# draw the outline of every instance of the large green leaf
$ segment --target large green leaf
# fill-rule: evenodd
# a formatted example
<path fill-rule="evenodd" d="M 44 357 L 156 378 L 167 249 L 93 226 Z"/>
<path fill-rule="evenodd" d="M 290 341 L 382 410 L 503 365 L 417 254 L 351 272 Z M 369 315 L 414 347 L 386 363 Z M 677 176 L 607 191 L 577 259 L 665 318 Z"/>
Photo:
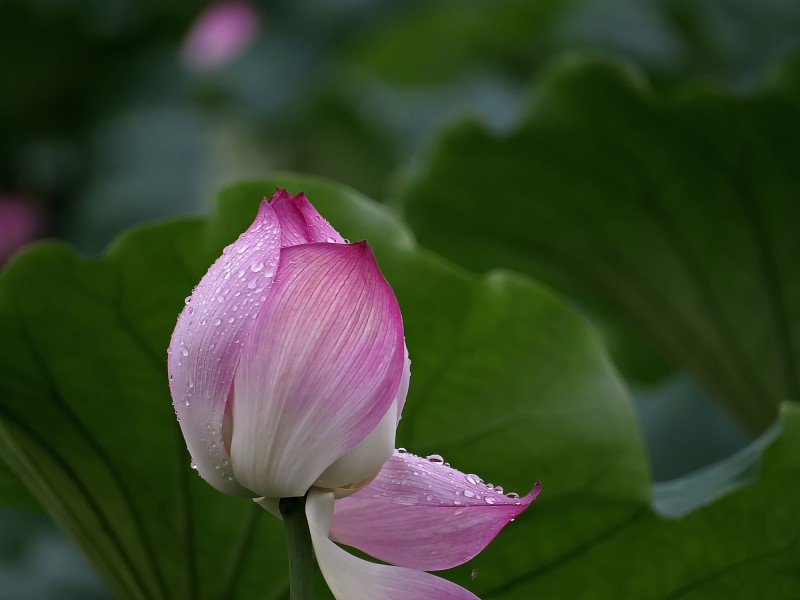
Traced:
<path fill-rule="evenodd" d="M 402 196 L 405 215 L 423 244 L 473 269 L 509 267 L 534 276 L 570 294 L 590 310 L 622 325 L 611 333 L 637 342 L 619 357 L 634 375 L 641 375 L 653 356 L 666 355 L 672 364 L 690 370 L 756 432 L 774 422 L 780 401 L 800 398 L 800 278 L 796 267 L 800 262 L 800 156 L 796 148 L 800 127 L 800 61 L 789 65 L 755 96 L 740 99 L 713 87 L 696 85 L 670 95 L 653 93 L 638 72 L 613 63 L 572 58 L 552 67 L 542 80 L 528 116 L 510 133 L 495 134 L 476 121 L 453 126 L 440 140 L 429 165 Z"/>
<path fill-rule="evenodd" d="M 399 12 L 368 30 L 366 35 L 354 45 L 351 55 L 355 65 L 375 75 L 402 83 L 419 84 L 437 83 L 492 63 L 500 63 L 511 71 L 524 71 L 536 62 L 552 42 L 554 24 L 572 3 L 570 0 L 449 0 L 432 3 L 423 1 L 404 4 Z"/>
<path fill-rule="evenodd" d="M 769 449 L 759 482 L 679 521 L 659 517 L 652 511 L 645 456 L 628 399 L 590 325 L 550 292 L 518 275 L 495 271 L 483 277 L 472 276 L 421 250 L 387 210 L 344 188 L 311 179 L 283 177 L 234 186 L 223 192 L 212 218 L 150 226 L 123 237 L 102 258 L 87 262 L 59 243 L 39 246 L 19 257 L 0 277 L 0 322 L 5 342 L 0 349 L 0 456 L 85 551 L 120 598 L 285 598 L 286 567 L 279 524 L 244 500 L 224 497 L 191 473 L 165 383 L 164 350 L 183 300 L 209 263 L 253 218 L 259 198 L 279 185 L 305 192 L 348 238 L 368 238 L 401 303 L 413 366 L 412 386 L 397 442 L 419 453 L 440 452 L 457 467 L 522 493 L 538 478 L 545 488 L 535 505 L 502 533 L 484 553 L 466 565 L 445 574 L 487 598 L 660 598 L 686 596 L 729 597 L 729 588 L 764 589 L 765 573 L 775 572 L 788 598 L 797 585 L 798 492 L 798 411 L 788 410 L 784 434 Z"/>

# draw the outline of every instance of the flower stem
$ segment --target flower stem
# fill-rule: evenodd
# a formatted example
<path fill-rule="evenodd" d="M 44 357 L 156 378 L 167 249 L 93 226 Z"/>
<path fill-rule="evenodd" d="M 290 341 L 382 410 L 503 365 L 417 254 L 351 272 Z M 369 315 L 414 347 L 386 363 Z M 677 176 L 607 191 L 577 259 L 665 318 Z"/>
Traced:
<path fill-rule="evenodd" d="M 315 575 L 315 559 L 308 524 L 305 513 L 306 496 L 302 497 L 280 498 L 279 507 L 287 533 L 290 578 L 290 600 L 314 600 L 314 594 L 313 587 Z"/>

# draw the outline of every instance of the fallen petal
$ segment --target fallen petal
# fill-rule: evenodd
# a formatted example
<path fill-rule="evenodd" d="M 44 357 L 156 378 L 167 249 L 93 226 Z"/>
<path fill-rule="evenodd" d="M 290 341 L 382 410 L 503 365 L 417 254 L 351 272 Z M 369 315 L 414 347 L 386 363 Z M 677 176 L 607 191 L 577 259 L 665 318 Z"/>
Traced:
<path fill-rule="evenodd" d="M 307 497 L 306 512 L 317 562 L 332 593 L 337 600 L 479 600 L 474 594 L 453 583 L 422 571 L 401 567 L 376 564 L 357 558 L 339 547 L 328 538 L 328 534 L 334 503 L 333 493 L 312 490 Z"/>
<path fill-rule="evenodd" d="M 427 570 L 447 569 L 463 563 L 475 556 L 512 520 L 527 508 L 542 488 L 539 483 L 524 497 L 509 496 L 494 488 L 489 488 L 478 476 L 463 473 L 447 466 L 436 456 L 432 460 L 396 451 L 370 484 L 355 494 L 336 502 L 331 532 L 333 539 L 361 550 L 384 561 L 401 566 Z"/>

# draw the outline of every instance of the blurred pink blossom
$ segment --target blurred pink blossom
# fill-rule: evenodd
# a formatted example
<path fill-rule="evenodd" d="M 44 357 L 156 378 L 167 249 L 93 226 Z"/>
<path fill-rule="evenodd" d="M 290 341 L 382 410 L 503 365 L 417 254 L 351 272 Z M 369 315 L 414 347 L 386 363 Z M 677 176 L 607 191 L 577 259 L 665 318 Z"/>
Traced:
<path fill-rule="evenodd" d="M 0 264 L 4 263 L 20 247 L 42 235 L 44 231 L 44 219 L 41 209 L 30 201 L 19 197 L 0 194 Z"/>
<path fill-rule="evenodd" d="M 257 11 L 252 5 L 244 1 L 232 0 L 213 4 L 200 14 L 192 26 L 183 43 L 182 54 L 184 62 L 189 68 L 199 71 L 213 70 L 225 64 L 237 56 L 252 42 L 259 27 L 260 18 Z"/>

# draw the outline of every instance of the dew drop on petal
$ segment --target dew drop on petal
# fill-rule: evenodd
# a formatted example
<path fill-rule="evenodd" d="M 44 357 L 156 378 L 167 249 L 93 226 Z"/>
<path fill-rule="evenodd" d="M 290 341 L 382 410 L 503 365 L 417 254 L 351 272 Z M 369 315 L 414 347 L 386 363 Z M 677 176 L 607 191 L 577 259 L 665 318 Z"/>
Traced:
<path fill-rule="evenodd" d="M 468 474 L 467 473 L 466 478 L 469 483 L 477 485 L 477 484 L 482 483 L 481 479 L 476 475 L 472 474 Z"/>
<path fill-rule="evenodd" d="M 218 318 L 216 318 L 213 323 L 215 327 L 216 326 L 219 326 L 221 324 L 221 320 Z"/>
<path fill-rule="evenodd" d="M 400 454 L 407 454 L 408 452 L 406 448 L 402 447 L 398 448 L 397 449 L 397 453 Z"/>
<path fill-rule="evenodd" d="M 520 497 L 519 494 L 512 492 L 507 494 L 507 497 L 511 499 L 517 499 Z"/>
<path fill-rule="evenodd" d="M 491 496 L 486 496 L 484 499 L 485 502 L 490 505 L 495 503 L 495 499 Z"/>
<path fill-rule="evenodd" d="M 469 498 L 473 498 L 475 497 L 475 493 L 471 490 L 467 489 L 465 489 L 463 493 L 464 493 L 464 496 Z"/>
<path fill-rule="evenodd" d="M 429 461 L 436 464 L 443 464 L 444 460 L 442 456 L 437 454 L 433 454 L 426 457 L 428 461 Z"/>
<path fill-rule="evenodd" d="M 262 262 L 259 262 L 251 264 L 250 269 L 253 272 L 257 272 L 261 271 L 264 267 L 264 263 Z"/>
<path fill-rule="evenodd" d="M 503 487 L 499 486 L 495 486 L 494 489 L 495 492 L 502 494 L 504 491 Z"/>

